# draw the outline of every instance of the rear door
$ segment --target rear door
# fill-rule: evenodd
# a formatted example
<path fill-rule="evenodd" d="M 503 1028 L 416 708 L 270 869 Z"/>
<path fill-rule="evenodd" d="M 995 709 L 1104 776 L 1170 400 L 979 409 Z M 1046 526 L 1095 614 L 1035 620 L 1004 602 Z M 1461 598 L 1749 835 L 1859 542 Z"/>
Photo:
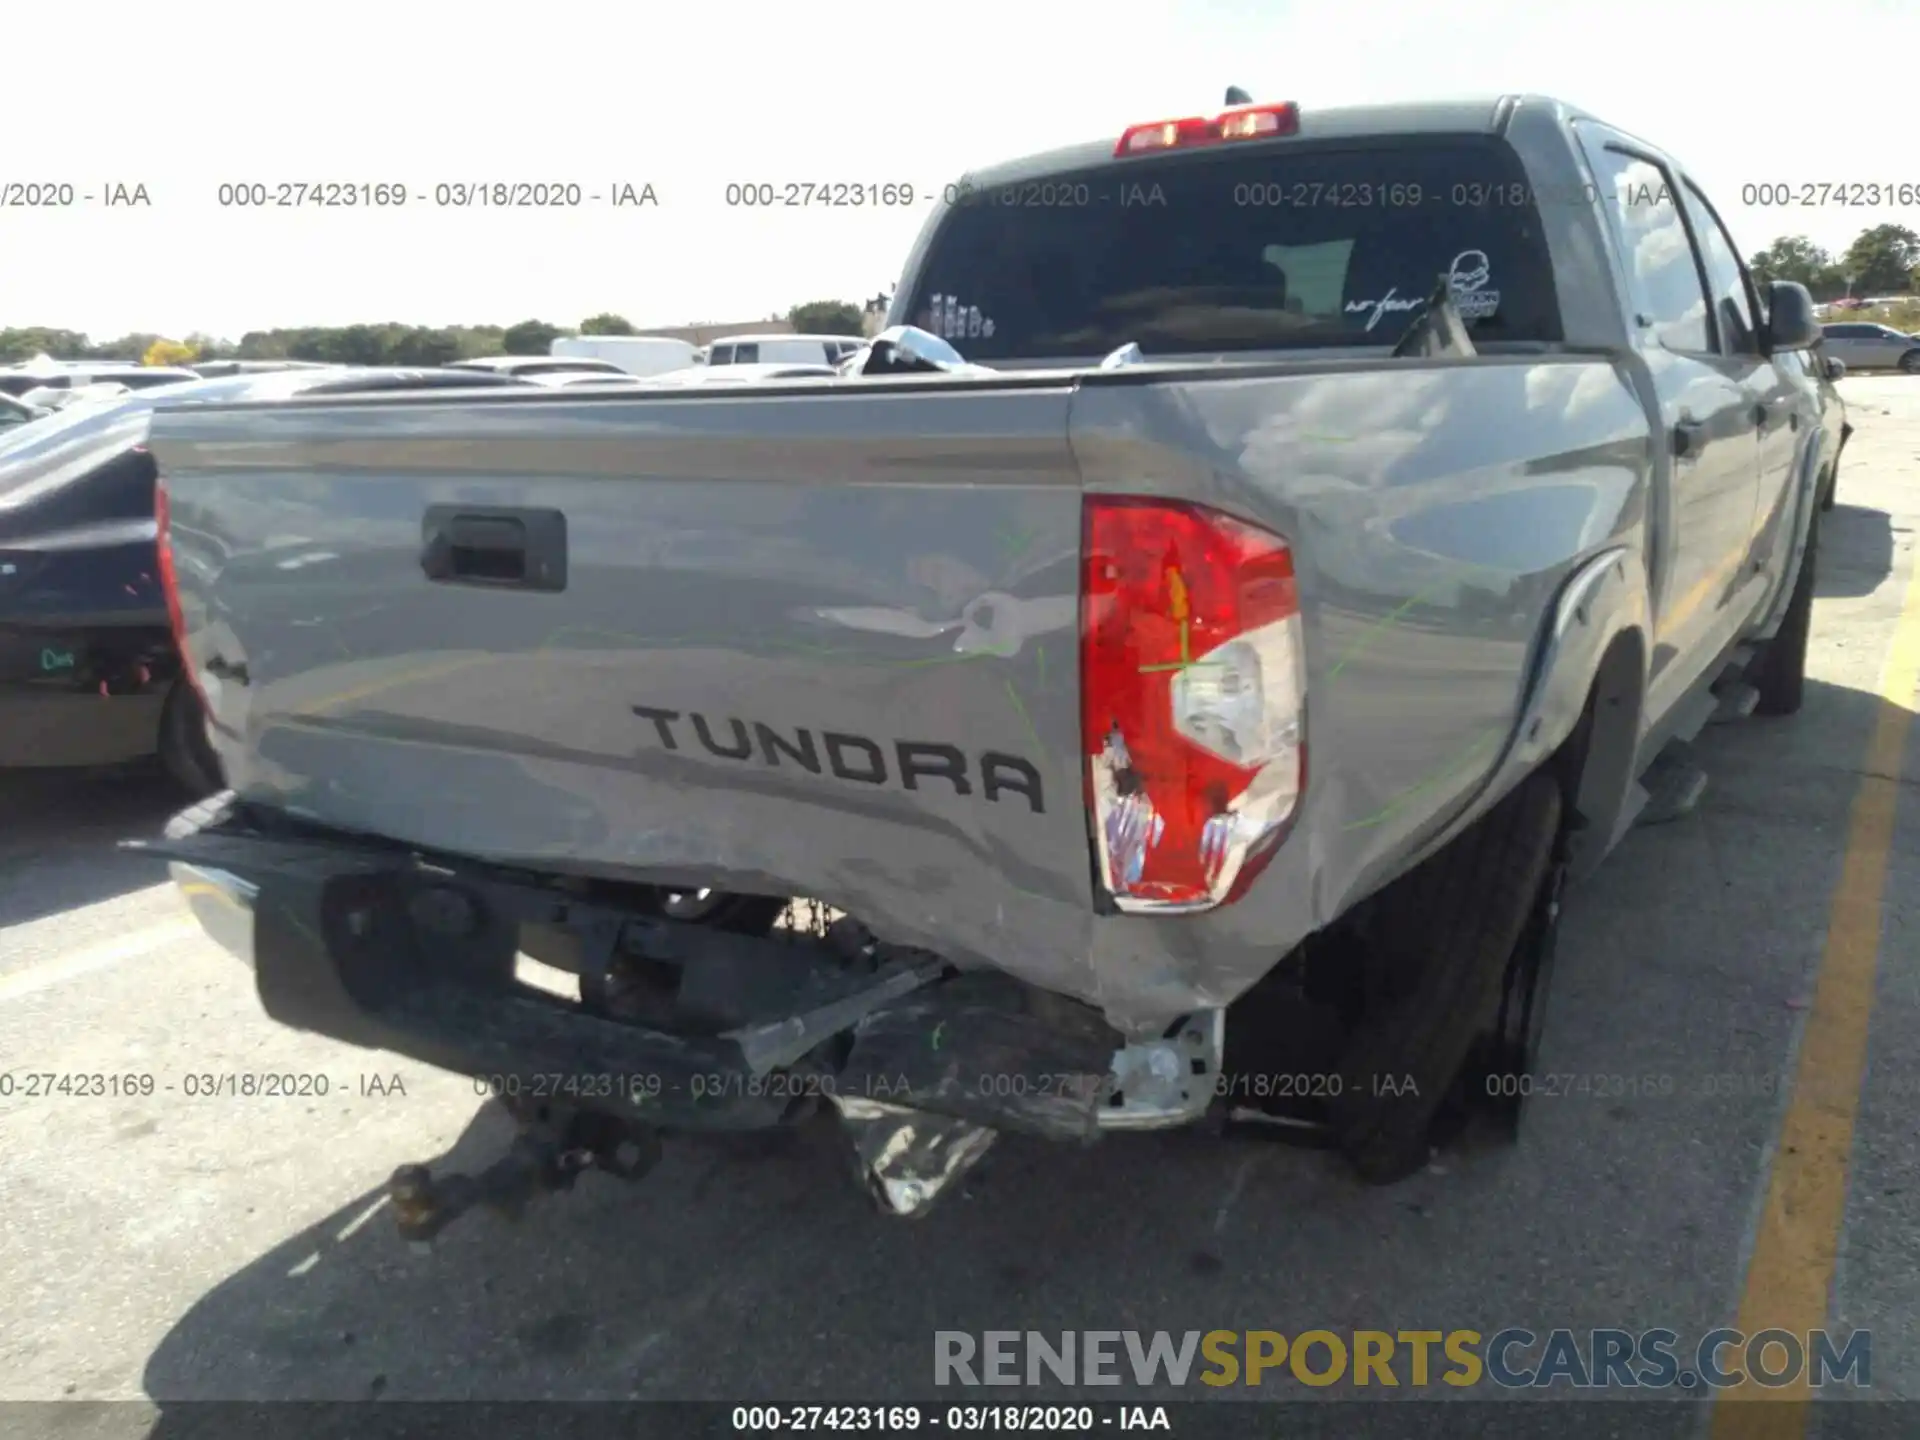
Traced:
<path fill-rule="evenodd" d="M 1735 245 L 1710 202 L 1691 180 L 1686 180 L 1680 193 L 1681 204 L 1701 257 L 1712 307 L 1711 315 L 1717 348 L 1729 375 L 1736 379 L 1751 401 L 1757 439 L 1757 492 L 1750 533 L 1755 568 L 1765 563 L 1761 551 L 1770 547 L 1779 521 L 1794 514 L 1790 502 L 1803 448 L 1817 430 L 1817 407 L 1805 383 L 1805 370 L 1772 359 L 1761 352 L 1757 298 Z"/>
<path fill-rule="evenodd" d="M 1577 126 L 1591 163 L 1627 274 L 1640 355 L 1650 369 L 1660 410 L 1659 437 L 1672 480 L 1653 517 L 1654 648 L 1649 685 L 1649 714 L 1660 717 L 1690 688 L 1744 620 L 1739 604 L 1758 502 L 1761 456 L 1753 357 L 1721 342 L 1722 327 L 1705 262 L 1679 205 L 1680 184 L 1665 163 L 1604 126 Z"/>

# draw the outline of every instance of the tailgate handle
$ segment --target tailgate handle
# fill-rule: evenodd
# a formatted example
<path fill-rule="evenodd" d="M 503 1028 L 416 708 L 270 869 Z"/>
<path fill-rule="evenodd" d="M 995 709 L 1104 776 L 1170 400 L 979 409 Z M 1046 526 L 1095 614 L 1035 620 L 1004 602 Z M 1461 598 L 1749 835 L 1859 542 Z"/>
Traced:
<path fill-rule="evenodd" d="M 428 508 L 423 517 L 422 571 L 434 583 L 555 592 L 567 588 L 567 541 L 565 515 L 559 510 L 439 505 Z"/>

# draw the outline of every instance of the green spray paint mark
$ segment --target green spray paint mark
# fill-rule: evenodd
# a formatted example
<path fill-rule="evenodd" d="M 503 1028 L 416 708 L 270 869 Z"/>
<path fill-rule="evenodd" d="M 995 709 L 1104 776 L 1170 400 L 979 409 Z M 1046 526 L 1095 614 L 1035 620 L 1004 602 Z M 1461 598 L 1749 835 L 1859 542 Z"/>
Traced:
<path fill-rule="evenodd" d="M 45 671 L 52 671 L 74 668 L 76 663 L 74 654 L 69 651 L 57 651 L 49 648 L 42 650 L 40 657 L 41 668 Z"/>
<path fill-rule="evenodd" d="M 1399 792 L 1380 809 L 1370 816 L 1349 823 L 1342 827 L 1345 832 L 1367 828 L 1383 823 L 1410 803 L 1465 767 L 1490 744 L 1497 743 L 1505 731 L 1496 725 L 1483 731 L 1463 750 L 1421 780 Z"/>
<path fill-rule="evenodd" d="M 1024 530 L 1000 530 L 998 538 L 1004 558 L 1010 561 L 1016 560 L 1028 550 L 1037 536 L 1039 531 L 1030 529 Z"/>
<path fill-rule="evenodd" d="M 940 1050 L 946 1022 L 941 1021 L 936 1026 L 930 1037 L 930 1048 L 936 1051 Z"/>
<path fill-rule="evenodd" d="M 1019 696 L 1010 679 L 1003 681 L 1008 697 L 1015 711 L 1025 726 L 1036 747 L 1042 752 L 1047 749 L 1026 707 Z"/>
<path fill-rule="evenodd" d="M 1414 608 L 1425 603 L 1436 587 L 1431 587 L 1405 601 L 1388 614 L 1372 624 L 1348 646 L 1329 671 L 1328 680 L 1336 678 L 1348 663 L 1359 656 L 1383 631 L 1397 623 L 1407 613 Z"/>

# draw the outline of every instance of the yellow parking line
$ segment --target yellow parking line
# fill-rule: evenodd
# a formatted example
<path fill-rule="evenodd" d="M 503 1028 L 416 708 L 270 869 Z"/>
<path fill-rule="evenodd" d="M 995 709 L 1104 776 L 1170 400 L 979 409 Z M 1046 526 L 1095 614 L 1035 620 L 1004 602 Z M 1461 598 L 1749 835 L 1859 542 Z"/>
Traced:
<path fill-rule="evenodd" d="M 1801 1044 L 1799 1061 L 1772 1166 L 1736 1326 L 1748 1335 L 1776 1326 L 1801 1336 L 1827 1323 L 1832 1275 L 1843 1223 L 1855 1122 L 1864 1075 L 1881 929 L 1881 905 L 1890 858 L 1901 776 L 1920 678 L 1920 566 L 1915 566 L 1884 666 L 1879 711 L 1851 814 L 1840 882 L 1832 901 L 1827 937 Z M 1802 1436 L 1812 1392 L 1804 1376 L 1774 1390 L 1742 1385 L 1720 1395 L 1733 1402 L 1761 1399 L 1789 1403 L 1760 1415 L 1743 1403 L 1716 1405 L 1713 1439 Z"/>

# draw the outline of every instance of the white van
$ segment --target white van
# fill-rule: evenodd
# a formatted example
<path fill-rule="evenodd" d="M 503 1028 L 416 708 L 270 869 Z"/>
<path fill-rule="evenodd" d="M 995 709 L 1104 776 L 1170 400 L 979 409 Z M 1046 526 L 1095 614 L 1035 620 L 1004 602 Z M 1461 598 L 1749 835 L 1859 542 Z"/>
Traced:
<path fill-rule="evenodd" d="M 638 336 L 574 336 L 555 338 L 550 347 L 551 356 L 608 361 L 632 376 L 651 376 L 695 364 L 696 347 L 688 341 L 670 338 Z"/>
<path fill-rule="evenodd" d="M 751 334 L 728 336 L 711 342 L 705 363 L 710 365 L 745 364 L 797 364 L 834 365 L 869 344 L 865 339 L 838 335 Z"/>

